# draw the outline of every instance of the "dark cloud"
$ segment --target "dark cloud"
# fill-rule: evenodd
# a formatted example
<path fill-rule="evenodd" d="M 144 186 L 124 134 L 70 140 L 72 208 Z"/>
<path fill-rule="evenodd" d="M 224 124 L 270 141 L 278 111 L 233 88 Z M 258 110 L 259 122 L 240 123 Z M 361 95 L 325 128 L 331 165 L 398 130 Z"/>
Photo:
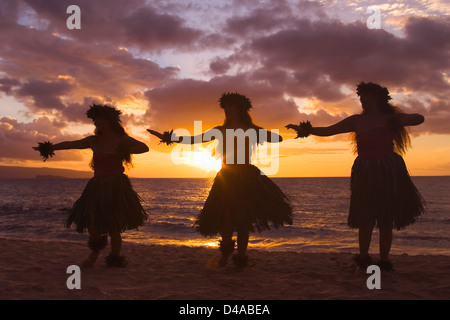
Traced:
<path fill-rule="evenodd" d="M 227 60 L 219 58 L 215 58 L 210 64 L 210 70 L 215 74 L 223 74 L 225 73 L 230 69 L 231 65 Z"/>
<path fill-rule="evenodd" d="M 141 0 L 122 1 L 116 0 L 104 2 L 85 0 L 76 1 L 76 5 L 80 8 L 81 16 L 81 30 L 69 30 L 66 26 L 66 21 L 70 14 L 66 13 L 67 8 L 75 2 L 67 0 L 26 0 L 25 2 L 39 15 L 47 18 L 50 22 L 49 29 L 66 35 L 82 41 L 86 41 L 93 44 L 107 43 L 119 46 L 135 47 L 144 50 L 158 51 L 169 46 L 175 48 L 185 46 L 190 44 L 202 35 L 202 31 L 184 26 L 184 20 L 177 15 L 158 12 L 156 8 Z"/>
<path fill-rule="evenodd" d="M 62 111 L 61 109 L 61 114 L 63 119 L 69 119 L 73 122 L 84 123 L 88 123 L 92 124 L 92 120 L 86 117 L 86 113 L 90 106 L 94 104 L 102 104 L 102 102 L 95 98 L 85 97 L 82 103 L 71 103 L 66 106 Z"/>
<path fill-rule="evenodd" d="M 256 5 L 251 1 L 247 2 L 239 2 L 238 7 L 244 8 L 245 14 L 237 14 L 226 20 L 226 24 L 224 28 L 224 33 L 230 33 L 241 38 L 254 37 L 258 35 L 276 32 L 276 31 L 291 28 L 295 28 L 296 21 L 301 18 L 310 19 L 314 19 L 318 18 L 327 20 L 328 18 L 323 8 L 319 3 L 312 1 L 307 1 L 303 0 L 297 1 L 294 4 L 284 0 L 278 1 L 269 1 L 261 2 Z"/>
<path fill-rule="evenodd" d="M 0 120 L 0 142 L 1 158 L 26 159 L 40 159 L 38 152 L 32 149 L 33 146 L 37 146 L 37 143 L 51 140 L 60 142 L 62 141 L 80 139 L 80 135 L 66 135 L 61 131 L 65 126 L 62 122 L 57 120 L 53 121 L 46 117 L 40 117 L 28 123 L 20 123 L 15 119 L 8 117 L 2 117 Z M 78 153 L 71 151 L 58 154 L 58 160 L 68 160 L 75 161 L 83 159 Z"/>
<path fill-rule="evenodd" d="M 19 3 L 15 0 L 4 0 L 0 2 L 0 28 L 5 28 L 14 27 L 16 23 L 18 16 L 18 7 Z"/>
<path fill-rule="evenodd" d="M 137 10 L 125 18 L 120 21 L 124 31 L 124 43 L 129 44 L 137 44 L 140 48 L 147 49 L 154 49 L 160 46 L 174 45 L 176 47 L 192 44 L 203 32 L 189 28 L 183 27 L 183 20 L 176 16 L 165 14 L 159 14 L 152 8 L 142 8 Z"/>
<path fill-rule="evenodd" d="M 279 28 L 279 25 L 283 23 L 282 17 L 272 10 L 267 8 L 257 8 L 251 15 L 243 16 L 233 17 L 227 20 L 225 30 L 227 32 L 241 36 L 249 35 L 254 32 L 269 31 L 275 28 Z"/>
<path fill-rule="evenodd" d="M 16 80 L 18 79 L 8 78 L 3 78 L 1 79 L 0 80 L 0 91 L 1 91 L 8 95 L 12 94 L 13 88 L 14 88 L 20 85 L 20 81 Z"/>
<path fill-rule="evenodd" d="M 317 76 L 315 80 L 305 81 L 304 85 L 315 83 L 326 74 L 335 85 L 342 84 L 353 84 L 366 79 L 396 86 L 406 86 L 414 90 L 426 90 L 433 91 L 437 88 L 449 90 L 449 84 L 442 78 L 442 71 L 450 68 L 449 62 L 450 37 L 444 37 L 450 32 L 449 19 L 422 19 L 409 19 L 405 27 L 406 31 L 406 38 L 399 38 L 383 30 L 370 30 L 361 22 L 346 24 L 339 21 L 323 21 L 299 20 L 295 29 L 283 30 L 273 34 L 253 39 L 247 48 L 265 67 L 269 69 L 277 67 L 292 70 L 298 74 L 310 74 L 314 72 Z M 435 34 L 440 30 L 439 36 Z M 417 28 L 421 31 L 416 33 Z"/>
<path fill-rule="evenodd" d="M 27 82 L 18 90 L 17 95 L 19 97 L 32 97 L 34 106 L 37 108 L 46 109 L 55 109 L 60 110 L 65 108 L 65 107 L 61 100 L 61 97 L 66 95 L 72 90 L 72 85 L 66 81 L 61 79 L 53 82 L 50 82 L 39 80 L 32 79 Z"/>
<path fill-rule="evenodd" d="M 272 87 L 269 83 L 251 79 L 244 75 L 216 77 L 208 81 L 195 80 L 189 79 L 175 81 L 167 86 L 146 91 L 146 95 L 150 102 L 150 107 L 147 113 L 149 121 L 156 118 L 158 127 L 163 128 L 170 125 L 181 128 L 191 129 L 195 120 L 202 120 L 207 127 L 223 124 L 224 112 L 219 106 L 218 100 L 224 92 L 238 92 L 247 96 L 252 102 L 253 107 L 251 113 L 255 123 L 264 125 L 269 129 L 276 129 L 284 126 L 286 121 L 297 116 L 298 112 L 295 104 L 291 101 L 283 98 L 283 91 L 276 87 Z"/>

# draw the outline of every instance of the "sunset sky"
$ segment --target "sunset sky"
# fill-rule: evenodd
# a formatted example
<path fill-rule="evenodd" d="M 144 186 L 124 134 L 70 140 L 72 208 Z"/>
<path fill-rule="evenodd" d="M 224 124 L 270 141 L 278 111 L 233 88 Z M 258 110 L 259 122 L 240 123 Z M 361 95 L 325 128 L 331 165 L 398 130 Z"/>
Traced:
<path fill-rule="evenodd" d="M 349 135 L 321 138 L 294 139 L 295 133 L 284 128 L 286 124 L 309 120 L 315 126 L 329 125 L 361 110 L 354 88 L 361 81 L 373 81 L 389 88 L 394 103 L 407 113 L 422 113 L 426 122 L 411 129 L 412 147 L 404 158 L 412 175 L 450 175 L 450 4 L 447 0 L 381 1 L 309 1 L 279 0 L 273 1 L 227 0 L 196 1 L 122 0 L 95 1 L 89 0 L 1 0 L 0 8 L 0 166 L 61 168 L 88 171 L 91 151 L 60 151 L 45 163 L 31 147 L 42 141 L 58 142 L 79 139 L 93 133 L 94 126 L 84 114 L 91 103 L 103 103 L 119 107 L 123 112 L 122 123 L 130 135 L 146 143 L 151 148 L 148 153 L 134 156 L 134 166 L 128 174 L 132 177 L 213 177 L 215 165 L 210 159 L 205 165 L 172 163 L 173 147 L 160 144 L 157 138 L 146 132 L 147 128 L 162 131 L 181 128 L 194 133 L 194 121 L 202 121 L 203 130 L 223 123 L 224 114 L 217 101 L 223 92 L 239 92 L 248 96 L 253 103 L 252 116 L 255 123 L 268 129 L 278 129 L 284 140 L 279 146 L 278 170 L 271 176 L 288 177 L 349 176 L 354 157 Z M 78 5 L 81 11 L 81 29 L 69 29 L 66 23 L 71 14 L 65 11 L 71 5 Z M 374 5 L 379 9 L 381 28 L 369 28 L 367 22 L 374 12 L 366 9 Z M 210 148 L 204 143 L 207 153 L 196 147 L 193 154 L 185 153 L 186 163 L 209 155 Z"/>

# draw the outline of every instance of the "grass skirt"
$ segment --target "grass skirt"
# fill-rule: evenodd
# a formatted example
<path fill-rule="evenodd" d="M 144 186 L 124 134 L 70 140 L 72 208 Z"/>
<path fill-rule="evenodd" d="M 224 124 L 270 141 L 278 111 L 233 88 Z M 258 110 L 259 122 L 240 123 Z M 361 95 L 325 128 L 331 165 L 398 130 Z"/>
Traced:
<path fill-rule="evenodd" d="M 348 225 L 352 228 L 358 228 L 363 222 L 376 220 L 376 226 L 395 228 L 399 230 L 415 222 L 418 217 L 424 212 L 425 202 L 422 196 L 413 183 L 407 169 L 403 159 L 400 155 L 394 153 L 384 157 L 373 159 L 362 159 L 358 156 L 353 164 L 351 176 L 351 194 L 350 207 L 348 219 Z"/>
<path fill-rule="evenodd" d="M 141 204 L 141 200 L 137 193 L 133 190 L 130 180 L 124 173 L 107 177 L 95 177 L 90 180 L 86 186 L 80 198 L 74 204 L 65 226 L 68 228 L 74 223 L 78 232 L 82 233 L 90 228 L 103 235 L 120 232 L 121 233 L 126 230 L 135 229 L 142 225 L 148 216 Z"/>
<path fill-rule="evenodd" d="M 261 171 L 256 167 L 252 165 L 237 165 L 223 167 L 218 173 L 215 178 L 208 197 L 200 214 L 195 223 L 196 230 L 205 236 L 214 236 L 220 232 L 222 223 L 226 220 L 231 222 L 233 226 L 233 231 L 245 230 L 250 232 L 261 231 L 270 229 L 270 223 L 276 228 L 284 225 L 293 223 L 292 216 L 292 209 L 286 196 L 276 184 L 266 176 L 261 174 Z"/>

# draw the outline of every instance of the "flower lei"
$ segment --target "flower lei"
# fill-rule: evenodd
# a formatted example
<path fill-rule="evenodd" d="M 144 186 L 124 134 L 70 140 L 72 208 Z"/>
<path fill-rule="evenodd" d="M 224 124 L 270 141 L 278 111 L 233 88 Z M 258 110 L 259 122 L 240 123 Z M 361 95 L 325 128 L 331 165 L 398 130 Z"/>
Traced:
<path fill-rule="evenodd" d="M 166 145 L 169 145 L 173 143 L 172 138 L 173 128 L 170 132 L 165 130 L 160 141 L 160 143 L 166 143 Z"/>
<path fill-rule="evenodd" d="M 41 153 L 40 154 L 43 158 L 44 163 L 49 157 L 53 157 L 55 154 L 53 150 L 53 144 L 49 141 L 46 142 L 38 143 L 38 147 L 33 148 Z"/>
<path fill-rule="evenodd" d="M 308 137 L 311 133 L 312 129 L 312 126 L 310 122 L 308 121 L 304 121 L 306 122 L 301 122 L 299 125 L 299 130 L 295 129 L 297 132 L 297 137 L 295 138 L 304 138 Z"/>

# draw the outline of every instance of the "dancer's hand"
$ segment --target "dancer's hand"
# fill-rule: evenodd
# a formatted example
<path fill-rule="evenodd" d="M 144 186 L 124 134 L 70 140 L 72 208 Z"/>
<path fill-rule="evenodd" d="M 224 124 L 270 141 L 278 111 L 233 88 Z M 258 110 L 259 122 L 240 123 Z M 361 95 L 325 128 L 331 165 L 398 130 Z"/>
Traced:
<path fill-rule="evenodd" d="M 160 138 L 161 140 L 163 135 L 160 133 L 154 130 L 148 129 L 146 130 L 151 133 L 153 135 L 154 135 L 159 138 Z"/>
<path fill-rule="evenodd" d="M 291 124 L 289 124 L 285 126 L 287 129 L 292 129 L 296 130 L 296 131 L 300 129 L 301 128 L 297 125 Z"/>
<path fill-rule="evenodd" d="M 147 131 L 161 139 L 160 143 L 165 143 L 168 145 L 173 144 L 172 137 L 173 130 L 169 131 L 166 131 L 162 134 L 156 131 L 149 129 L 147 129 Z"/>
<path fill-rule="evenodd" d="M 304 121 L 306 122 L 301 122 L 300 125 L 296 125 L 290 124 L 285 127 L 288 129 L 294 129 L 297 133 L 297 137 L 295 138 L 304 138 L 308 137 L 311 133 L 312 127 L 311 123 L 308 121 Z"/>
<path fill-rule="evenodd" d="M 45 162 L 49 157 L 53 157 L 53 155 L 55 155 L 54 151 L 54 147 L 52 143 L 49 140 L 48 142 L 38 143 L 38 147 L 32 147 L 34 150 L 39 151 L 41 156 L 43 157 L 43 161 Z"/>

